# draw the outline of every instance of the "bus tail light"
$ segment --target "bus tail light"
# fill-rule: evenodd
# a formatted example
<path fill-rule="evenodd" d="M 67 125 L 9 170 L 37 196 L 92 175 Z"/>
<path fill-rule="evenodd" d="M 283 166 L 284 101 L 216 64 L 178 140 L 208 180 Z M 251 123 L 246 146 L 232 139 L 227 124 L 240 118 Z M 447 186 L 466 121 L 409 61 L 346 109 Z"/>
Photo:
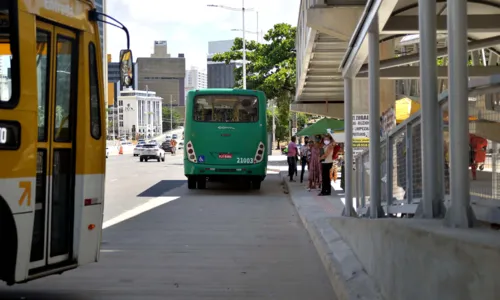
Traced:
<path fill-rule="evenodd" d="M 186 145 L 186 155 L 189 161 L 193 163 L 197 163 L 196 154 L 193 145 L 191 141 L 187 141 L 189 142 Z"/>
<path fill-rule="evenodd" d="M 263 142 L 260 142 L 257 148 L 256 155 L 255 153 L 254 163 L 258 163 L 262 162 L 262 161 L 264 157 L 265 146 Z"/>

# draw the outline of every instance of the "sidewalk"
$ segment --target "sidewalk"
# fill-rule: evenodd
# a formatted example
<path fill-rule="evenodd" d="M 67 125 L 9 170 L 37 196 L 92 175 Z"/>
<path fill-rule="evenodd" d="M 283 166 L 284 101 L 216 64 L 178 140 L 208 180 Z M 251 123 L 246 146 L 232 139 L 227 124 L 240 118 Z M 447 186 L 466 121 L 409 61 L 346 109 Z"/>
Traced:
<path fill-rule="evenodd" d="M 347 243 L 345 243 L 330 222 L 332 218 L 342 218 L 342 212 L 344 208 L 343 199 L 343 192 L 340 188 L 340 179 L 333 185 L 332 196 L 317 196 L 320 190 L 312 190 L 308 192 L 303 184 L 288 181 L 287 172 L 280 172 L 280 173 L 284 187 L 284 192 L 288 194 L 313 242 L 323 263 L 330 281 L 337 295 L 338 299 L 364 299 L 369 300 L 382 299 L 377 289 L 352 250 Z"/>

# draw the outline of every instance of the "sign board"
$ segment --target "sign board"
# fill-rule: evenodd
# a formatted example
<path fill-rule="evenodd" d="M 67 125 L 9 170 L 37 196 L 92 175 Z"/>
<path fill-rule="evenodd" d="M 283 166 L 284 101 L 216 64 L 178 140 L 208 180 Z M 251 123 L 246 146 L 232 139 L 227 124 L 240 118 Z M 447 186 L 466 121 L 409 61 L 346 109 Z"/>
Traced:
<path fill-rule="evenodd" d="M 292 128 L 292 136 L 297 134 L 297 128 Z"/>
<path fill-rule="evenodd" d="M 154 41 L 155 45 L 167 45 L 167 41 L 163 40 L 161 41 L 155 41 L 155 43 Z"/>
<path fill-rule="evenodd" d="M 389 133 L 392 129 L 396 127 L 396 116 L 395 111 L 393 107 L 391 107 L 382 114 L 381 122 L 381 126 L 382 132 L 381 131 L 382 136 L 384 136 Z"/>
<path fill-rule="evenodd" d="M 353 151 L 355 157 L 359 153 L 369 148 L 369 114 L 354 114 L 353 117 Z"/>

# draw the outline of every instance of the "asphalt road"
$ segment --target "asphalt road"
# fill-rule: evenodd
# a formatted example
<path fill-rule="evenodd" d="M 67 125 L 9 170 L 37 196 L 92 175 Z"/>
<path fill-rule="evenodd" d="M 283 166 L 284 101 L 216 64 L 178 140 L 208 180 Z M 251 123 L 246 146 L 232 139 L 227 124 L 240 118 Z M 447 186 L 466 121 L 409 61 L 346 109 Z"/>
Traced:
<path fill-rule="evenodd" d="M 56 275 L 13 287 L 0 286 L 0 299 L 54 300 L 127 299 L 217 300 L 226 299 L 333 300 L 335 296 L 316 251 L 287 196 L 282 193 L 277 175 L 269 175 L 264 182 L 260 191 L 251 191 L 232 185 L 208 184 L 208 190 L 187 190 L 183 172 L 181 156 L 167 156 L 166 162 L 153 162 L 141 163 L 130 155 L 109 157 L 106 184 L 105 228 L 100 261 L 60 275 Z"/>

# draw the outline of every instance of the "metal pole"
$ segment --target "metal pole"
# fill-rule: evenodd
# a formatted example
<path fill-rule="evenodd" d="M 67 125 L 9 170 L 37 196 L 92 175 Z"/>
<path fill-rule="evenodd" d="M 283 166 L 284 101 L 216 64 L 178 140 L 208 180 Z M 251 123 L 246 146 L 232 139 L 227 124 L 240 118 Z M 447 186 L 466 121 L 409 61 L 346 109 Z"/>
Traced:
<path fill-rule="evenodd" d="M 468 111 L 468 73 L 467 64 L 468 60 L 467 43 L 467 1 L 463 0 L 447 0 L 448 11 L 447 26 L 448 30 L 449 56 L 448 70 L 449 78 L 449 98 L 448 103 L 449 107 L 450 157 L 450 163 L 452 170 L 450 174 L 451 194 L 451 204 L 446 216 L 447 224 L 452 227 L 468 228 L 473 226 L 473 221 L 474 217 L 470 204 L 470 197 L 469 190 L 470 186 L 468 170 L 469 166 L 469 139 L 468 132 L 469 128 Z"/>
<path fill-rule="evenodd" d="M 116 131 L 115 124 L 115 107 L 116 103 L 114 103 L 114 105 L 112 107 L 113 111 L 112 118 L 113 136 L 113 141 L 115 141 L 116 137 L 116 133 L 115 129 Z"/>
<path fill-rule="evenodd" d="M 444 211 L 441 210 L 442 200 L 439 195 L 439 187 L 438 172 L 435 171 L 438 164 L 438 155 L 442 155 L 442 151 L 435 152 L 436 148 L 443 148 L 438 145 L 439 138 L 438 135 L 442 135 L 442 131 L 436 129 L 441 128 L 438 123 L 438 115 L 440 112 L 438 101 L 437 76 L 437 64 L 436 66 L 437 52 L 436 47 L 437 13 L 435 0 L 419 0 L 418 6 L 420 42 L 420 74 L 421 96 L 421 135 L 422 147 L 421 145 L 423 198 L 421 202 L 423 218 L 434 218 L 439 216 L 443 216 Z"/>
<path fill-rule="evenodd" d="M 243 85 L 243 89 L 246 89 L 246 49 L 245 30 L 245 7 L 244 0 L 242 0 L 242 15 L 243 39 L 243 70 L 242 75 Z"/>
<path fill-rule="evenodd" d="M 498 184 L 499 186 L 499 177 L 497 172 L 498 170 L 497 166 L 498 150 L 498 143 L 496 142 L 492 142 L 492 154 L 491 158 L 492 170 L 492 195 L 494 199 L 498 199 L 500 190 L 499 189 Z"/>
<path fill-rule="evenodd" d="M 257 10 L 256 13 L 256 23 L 257 21 L 256 26 L 257 30 L 256 31 L 256 39 L 258 44 L 259 42 L 259 14 Z"/>
<path fill-rule="evenodd" d="M 353 210 L 353 194 L 352 196 L 353 184 L 352 178 L 353 176 L 353 154 L 352 150 L 353 120 L 353 101 L 352 97 L 353 87 L 353 78 L 344 78 L 344 129 L 345 133 L 344 154 L 345 163 L 344 170 L 345 170 L 344 174 L 345 178 L 344 182 L 345 188 L 345 203 L 344 216 L 352 216 L 354 211 Z"/>
<path fill-rule="evenodd" d="M 272 132 L 272 142 L 274 148 L 275 142 L 275 126 L 276 128 L 275 121 L 275 102 L 276 101 L 272 100 L 272 127 L 273 125 Z"/>
<path fill-rule="evenodd" d="M 381 178 L 380 123 L 380 72 L 379 68 L 380 62 L 378 15 L 376 15 L 372 22 L 368 35 L 369 43 L 369 91 L 369 122 L 370 126 L 369 133 L 370 138 L 369 143 L 370 173 L 370 218 L 378 218 L 383 216 L 381 209 Z"/>
<path fill-rule="evenodd" d="M 170 130 L 173 130 L 173 114 L 172 107 L 173 109 L 172 104 L 172 95 L 170 95 L 170 114 L 171 118 L 170 123 Z"/>

